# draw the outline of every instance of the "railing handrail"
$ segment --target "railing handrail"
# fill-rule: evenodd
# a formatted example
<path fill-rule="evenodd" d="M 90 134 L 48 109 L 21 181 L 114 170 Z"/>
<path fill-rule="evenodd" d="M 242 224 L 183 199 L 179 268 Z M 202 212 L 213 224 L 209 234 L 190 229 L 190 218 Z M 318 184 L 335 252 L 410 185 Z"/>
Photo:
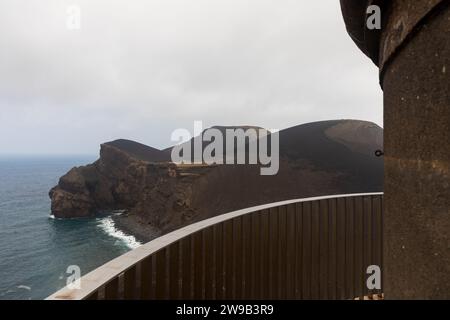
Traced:
<path fill-rule="evenodd" d="M 174 231 L 151 241 L 108 262 L 87 274 L 81 278 L 81 289 L 71 289 L 65 287 L 50 296 L 45 300 L 80 300 L 85 298 L 110 281 L 131 268 L 151 255 L 172 244 L 192 234 L 214 225 L 251 213 L 287 205 L 305 202 L 351 197 L 372 196 L 376 196 L 383 195 L 383 192 L 376 192 L 372 193 L 359 193 L 321 196 L 282 201 L 238 210 L 220 215 L 200 221 Z"/>

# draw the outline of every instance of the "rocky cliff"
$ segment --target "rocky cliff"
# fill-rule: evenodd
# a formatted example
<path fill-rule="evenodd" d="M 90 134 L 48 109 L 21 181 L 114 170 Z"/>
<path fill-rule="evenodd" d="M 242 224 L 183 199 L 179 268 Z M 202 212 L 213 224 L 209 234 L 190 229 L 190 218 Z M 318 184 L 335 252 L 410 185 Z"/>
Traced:
<path fill-rule="evenodd" d="M 278 174 L 273 176 L 261 176 L 259 165 L 179 165 L 169 162 L 170 149 L 162 151 L 131 141 L 119 140 L 101 145 L 100 159 L 93 164 L 70 170 L 50 192 L 53 215 L 64 218 L 92 216 L 103 211 L 123 210 L 127 212 L 116 221 L 132 233 L 138 233 L 141 238 L 149 239 L 187 224 L 219 214 L 255 205 L 296 198 L 345 193 L 382 191 L 383 165 L 382 158 L 375 157 L 374 151 L 382 148 L 382 129 L 372 123 L 350 120 L 311 123 L 280 131 L 280 168 Z"/>

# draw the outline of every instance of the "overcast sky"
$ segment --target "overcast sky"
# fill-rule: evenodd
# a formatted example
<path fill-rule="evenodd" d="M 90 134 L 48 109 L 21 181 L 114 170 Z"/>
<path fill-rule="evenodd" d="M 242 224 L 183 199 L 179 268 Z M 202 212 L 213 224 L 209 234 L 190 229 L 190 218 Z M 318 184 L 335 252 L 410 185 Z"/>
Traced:
<path fill-rule="evenodd" d="M 170 135 L 177 127 L 192 130 L 194 120 L 202 120 L 205 125 L 252 125 L 281 129 L 311 121 L 348 118 L 373 121 L 382 126 L 382 92 L 378 84 L 378 70 L 357 48 L 347 35 L 337 1 L 278 0 L 71 0 L 0 0 L 0 153 L 19 154 L 97 154 L 100 143 L 120 138 L 132 139 L 159 148 L 171 146 Z M 73 3 L 81 7 L 81 30 L 67 28 L 67 7 Z"/>

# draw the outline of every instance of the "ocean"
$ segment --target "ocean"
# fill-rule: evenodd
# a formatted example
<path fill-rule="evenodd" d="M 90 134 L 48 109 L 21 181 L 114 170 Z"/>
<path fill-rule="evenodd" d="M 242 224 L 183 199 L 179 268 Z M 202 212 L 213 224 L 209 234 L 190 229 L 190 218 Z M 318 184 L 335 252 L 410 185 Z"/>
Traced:
<path fill-rule="evenodd" d="M 94 161 L 95 157 L 4 157 L 0 158 L 0 299 L 43 299 L 66 285 L 67 279 L 71 274 L 67 273 L 68 266 L 79 266 L 83 275 L 112 259 L 140 245 L 135 238 L 116 229 L 110 216 L 106 215 L 102 217 L 64 220 L 56 219 L 50 215 L 50 202 L 48 191 L 57 184 L 59 177 L 75 166 L 85 165 Z"/>

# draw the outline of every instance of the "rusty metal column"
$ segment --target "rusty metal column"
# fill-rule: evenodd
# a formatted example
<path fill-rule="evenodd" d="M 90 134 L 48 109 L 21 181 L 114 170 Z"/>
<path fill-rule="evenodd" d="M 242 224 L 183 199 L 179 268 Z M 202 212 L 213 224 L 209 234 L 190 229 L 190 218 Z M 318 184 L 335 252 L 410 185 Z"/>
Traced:
<path fill-rule="evenodd" d="M 384 241 L 384 285 L 386 299 L 450 299 L 450 14 L 449 1 L 394 1 L 389 10 L 389 17 L 381 38 L 380 49 L 381 82 L 384 90 L 385 182 Z"/>

